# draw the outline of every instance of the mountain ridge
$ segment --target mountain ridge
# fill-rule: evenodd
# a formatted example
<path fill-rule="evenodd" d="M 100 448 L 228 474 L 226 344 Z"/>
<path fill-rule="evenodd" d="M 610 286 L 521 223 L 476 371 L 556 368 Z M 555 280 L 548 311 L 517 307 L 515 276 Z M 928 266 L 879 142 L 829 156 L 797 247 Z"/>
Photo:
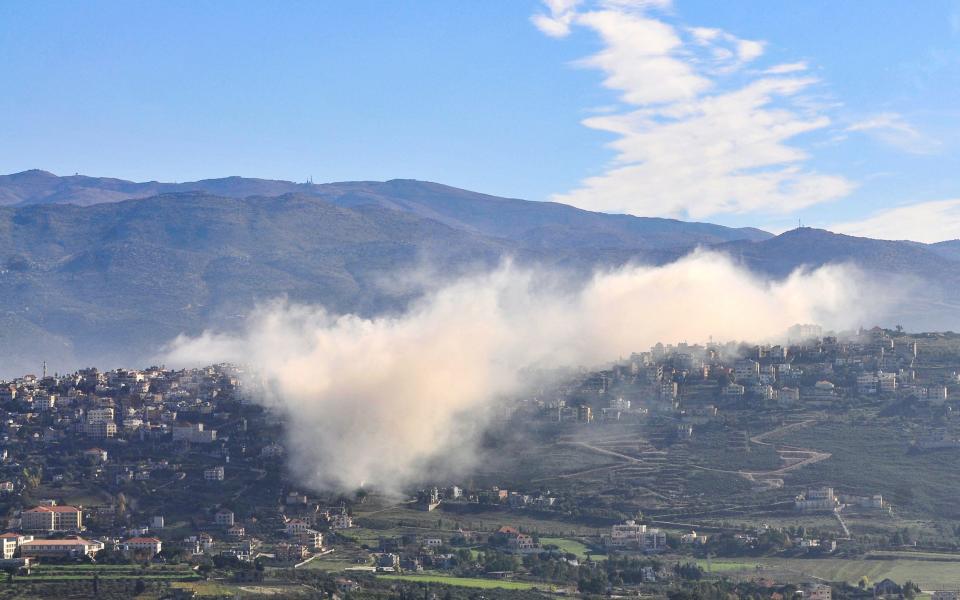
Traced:
<path fill-rule="evenodd" d="M 904 315 L 904 326 L 960 330 L 960 261 L 953 258 L 954 243 L 929 245 L 858 238 L 804 227 L 775 236 L 706 224 L 593 213 L 556 204 L 505 199 L 414 180 L 317 184 L 321 192 L 229 197 L 197 190 L 169 192 L 148 197 L 87 204 L 36 202 L 0 208 L 0 354 L 7 373 L 30 372 L 44 360 L 62 370 L 93 363 L 104 366 L 150 362 L 162 345 L 181 333 L 196 334 L 209 327 L 228 330 L 238 325 L 253 306 L 279 297 L 323 306 L 332 311 L 371 315 L 399 310 L 420 293 L 403 275 L 426 268 L 445 279 L 487 268 L 509 259 L 526 266 L 537 265 L 582 280 L 596 269 L 636 263 L 662 266 L 699 247 L 724 252 L 762 277 L 781 278 L 798 267 L 841 262 L 854 263 L 880 281 L 921 281 L 911 314 Z M 60 184 L 55 175 L 32 171 L 20 179 Z M 230 183 L 238 194 L 249 183 L 239 178 Z M 123 188 L 124 180 L 109 180 L 103 185 Z"/>

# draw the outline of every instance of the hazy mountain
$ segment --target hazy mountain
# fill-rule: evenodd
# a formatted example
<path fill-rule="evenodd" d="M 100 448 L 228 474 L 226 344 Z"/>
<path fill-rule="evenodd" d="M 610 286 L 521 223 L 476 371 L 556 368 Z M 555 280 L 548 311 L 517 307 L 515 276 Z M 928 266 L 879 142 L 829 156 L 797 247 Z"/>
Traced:
<path fill-rule="evenodd" d="M 502 237 L 548 248 L 557 245 L 601 248 L 671 248 L 744 239 L 753 240 L 767 239 L 771 234 L 752 228 L 729 228 L 711 224 L 590 212 L 562 204 L 495 197 L 439 184 L 412 180 L 395 180 L 384 182 L 351 182 L 316 184 L 234 177 L 184 183 L 132 182 L 117 179 L 76 176 L 60 177 L 44 171 L 34 170 L 0 177 L 0 205 L 73 204 L 81 206 L 174 193 L 199 192 L 230 198 L 295 194 L 314 196 L 343 207 L 375 205 L 424 217 L 461 229 L 494 237 Z"/>
<path fill-rule="evenodd" d="M 928 245 L 928 248 L 939 255 L 952 260 L 960 261 L 960 239 L 945 241 Z"/>
<path fill-rule="evenodd" d="M 892 295 L 905 295 L 909 301 L 897 316 L 903 324 L 915 329 L 960 329 L 960 262 L 949 257 L 950 243 L 929 245 L 905 241 L 890 241 L 850 236 L 812 228 L 799 228 L 769 239 L 757 242 L 732 242 L 716 246 L 755 271 L 781 278 L 800 266 L 815 267 L 830 263 L 847 263 L 856 265 L 871 275 L 873 279 Z"/>
<path fill-rule="evenodd" d="M 661 264 L 675 259 L 698 245 L 714 245 L 759 272 L 779 277 L 799 266 L 852 261 L 895 288 L 918 283 L 914 313 L 905 316 L 904 325 L 957 328 L 960 262 L 950 257 L 957 245 L 877 241 L 804 228 L 773 237 L 757 230 L 593 213 L 562 205 L 498 198 L 434 184 L 407 180 L 309 185 L 232 178 L 184 184 L 132 183 L 114 179 L 63 177 L 32 171 L 1 178 L 0 198 L 10 206 L 0 207 L 0 357 L 3 375 L 38 370 L 42 359 L 60 370 L 94 362 L 102 365 L 141 364 L 156 354 L 158 347 L 180 333 L 234 325 L 258 302 L 282 296 L 298 301 L 320 303 L 335 311 L 374 313 L 399 308 L 419 291 L 404 277 L 420 268 L 448 277 L 511 257 L 522 263 L 538 263 L 576 274 L 629 261 Z M 204 185 L 224 193 L 180 192 L 106 203 L 104 198 L 164 190 L 169 185 Z M 252 190 L 263 195 L 232 198 Z M 279 195 L 291 186 L 301 193 Z"/>

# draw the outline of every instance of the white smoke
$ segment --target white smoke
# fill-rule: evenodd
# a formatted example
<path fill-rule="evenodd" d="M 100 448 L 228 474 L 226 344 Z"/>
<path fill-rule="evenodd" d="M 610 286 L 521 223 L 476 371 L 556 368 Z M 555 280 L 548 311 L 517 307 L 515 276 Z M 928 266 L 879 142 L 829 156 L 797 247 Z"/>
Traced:
<path fill-rule="evenodd" d="M 258 401 L 285 414 L 292 470 L 316 489 L 352 490 L 364 482 L 394 490 L 422 478 L 427 463 L 459 476 L 469 467 L 476 439 L 492 402 L 518 390 L 521 369 L 530 366 L 596 365 L 662 341 L 774 340 L 795 323 L 816 322 L 831 328 L 849 327 L 878 316 L 877 297 L 854 268 L 832 265 L 812 271 L 798 271 L 780 282 L 765 282 L 716 253 L 697 252 L 663 267 L 629 266 L 599 273 L 576 291 L 565 291 L 545 274 L 507 264 L 493 271 L 460 279 L 428 293 L 401 315 L 369 318 L 330 314 L 322 308 L 277 301 L 259 308 L 250 316 L 242 333 L 231 335 L 208 332 L 196 338 L 178 338 L 166 358 L 172 364 L 196 365 L 227 361 L 250 365 L 262 378 L 264 391 Z"/>

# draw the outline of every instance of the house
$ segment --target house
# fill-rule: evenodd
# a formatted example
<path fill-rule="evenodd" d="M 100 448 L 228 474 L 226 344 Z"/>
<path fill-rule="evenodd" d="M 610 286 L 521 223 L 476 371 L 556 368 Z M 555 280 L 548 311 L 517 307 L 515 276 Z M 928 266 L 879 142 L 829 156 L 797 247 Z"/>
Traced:
<path fill-rule="evenodd" d="M 71 506 L 53 506 L 38 506 L 22 512 L 21 517 L 22 528 L 27 531 L 81 531 L 83 528 L 82 509 Z"/>
<path fill-rule="evenodd" d="M 511 552 L 526 553 L 537 551 L 539 549 L 539 545 L 534 540 L 532 536 L 526 534 L 518 533 L 515 535 L 510 537 L 507 541 L 507 547 Z"/>
<path fill-rule="evenodd" d="M 500 543 L 506 546 L 509 552 L 527 553 L 535 551 L 539 549 L 539 544 L 535 543 L 532 536 L 522 533 L 517 529 L 511 526 L 501 526 L 494 534 L 494 538 Z"/>
<path fill-rule="evenodd" d="M 352 517 L 344 512 L 336 515 L 331 515 L 329 519 L 329 525 L 332 530 L 347 529 L 353 527 Z"/>
<path fill-rule="evenodd" d="M 123 553 L 129 556 L 145 556 L 151 558 L 162 551 L 162 542 L 158 538 L 150 537 L 133 537 L 121 543 L 120 548 Z"/>
<path fill-rule="evenodd" d="M 832 600 L 832 590 L 831 586 L 825 584 L 815 583 L 804 586 L 804 600 Z"/>
<path fill-rule="evenodd" d="M 245 528 L 239 524 L 235 524 L 227 529 L 226 534 L 230 537 L 236 539 L 242 539 L 245 535 Z"/>
<path fill-rule="evenodd" d="M 298 519 L 292 519 L 286 523 L 285 528 L 285 532 L 289 535 L 295 535 L 306 532 L 309 528 L 308 523 L 302 520 Z"/>
<path fill-rule="evenodd" d="M 294 536 L 297 542 L 312 550 L 321 549 L 323 545 L 323 537 L 322 533 L 311 529 L 306 529 L 308 530 L 298 533 Z"/>
<path fill-rule="evenodd" d="M 960 593 L 956 590 L 941 590 L 939 591 L 933 591 L 931 595 L 931 600 L 960 600 Z"/>
<path fill-rule="evenodd" d="M 33 536 L 25 535 L 12 532 L 8 532 L 0 535 L 0 548 L 2 548 L 2 558 L 5 560 L 9 560 L 13 558 L 16 551 L 22 543 L 33 540 Z"/>
<path fill-rule="evenodd" d="M 215 525 L 226 528 L 233 526 L 235 521 L 235 516 L 232 510 L 226 509 L 221 509 L 215 513 L 214 518 Z"/>
<path fill-rule="evenodd" d="M 702 545 L 707 543 L 710 538 L 706 535 L 698 534 L 695 530 L 691 530 L 690 532 L 681 536 L 681 543 L 686 544 Z"/>
<path fill-rule="evenodd" d="M 443 540 L 440 538 L 425 538 L 423 541 L 425 547 L 430 548 L 435 548 L 439 547 L 443 545 Z"/>
<path fill-rule="evenodd" d="M 76 557 L 84 555 L 92 557 L 104 547 L 103 543 L 95 540 L 90 541 L 77 537 L 68 539 L 48 539 L 27 541 L 20 545 L 21 556 L 28 557 Z"/>

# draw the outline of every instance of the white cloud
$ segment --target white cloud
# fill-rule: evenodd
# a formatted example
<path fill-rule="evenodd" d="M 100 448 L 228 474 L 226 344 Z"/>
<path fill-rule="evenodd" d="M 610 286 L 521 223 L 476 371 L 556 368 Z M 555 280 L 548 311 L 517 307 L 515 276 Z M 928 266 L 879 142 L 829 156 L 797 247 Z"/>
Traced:
<path fill-rule="evenodd" d="M 851 191 L 853 184 L 841 176 L 822 174 L 804 167 L 808 154 L 788 144 L 795 136 L 828 127 L 831 121 L 801 95 L 817 82 L 812 77 L 786 76 L 806 69 L 805 63 L 780 64 L 744 82 L 742 66 L 763 56 L 763 42 L 741 39 L 721 29 L 699 27 L 677 28 L 633 3 L 626 9 L 623 2 L 603 2 L 592 8 L 584 8 L 581 3 L 547 3 L 554 24 L 540 30 L 569 32 L 575 26 L 597 33 L 602 42 L 601 50 L 576 64 L 603 72 L 603 86 L 619 92 L 622 102 L 631 106 L 613 114 L 586 118 L 585 126 L 614 134 L 615 158 L 602 175 L 588 178 L 576 189 L 552 199 L 589 209 L 645 215 L 701 218 L 720 213 L 784 213 L 842 197 Z M 738 76 L 735 86 L 726 81 Z"/>
<path fill-rule="evenodd" d="M 763 71 L 767 74 L 776 75 L 788 74 L 805 71 L 809 68 L 806 62 L 801 61 L 799 62 L 778 64 Z"/>
<path fill-rule="evenodd" d="M 837 232 L 853 235 L 892 240 L 902 240 L 906 239 L 920 242 L 929 243 L 960 238 L 960 199 L 923 202 L 880 211 L 863 220 L 835 224 L 829 228 Z"/>
<path fill-rule="evenodd" d="M 887 112 L 875 115 L 852 124 L 844 130 L 848 132 L 860 132 L 868 134 L 882 142 L 906 152 L 917 154 L 928 154 L 936 151 L 940 146 L 940 142 L 923 134 L 910 124 L 900 114 Z"/>
<path fill-rule="evenodd" d="M 571 24 L 575 15 L 575 10 L 582 0 L 543 0 L 548 10 L 548 14 L 541 13 L 533 15 L 531 19 L 534 24 L 542 32 L 552 37 L 563 37 L 569 34 Z"/>

